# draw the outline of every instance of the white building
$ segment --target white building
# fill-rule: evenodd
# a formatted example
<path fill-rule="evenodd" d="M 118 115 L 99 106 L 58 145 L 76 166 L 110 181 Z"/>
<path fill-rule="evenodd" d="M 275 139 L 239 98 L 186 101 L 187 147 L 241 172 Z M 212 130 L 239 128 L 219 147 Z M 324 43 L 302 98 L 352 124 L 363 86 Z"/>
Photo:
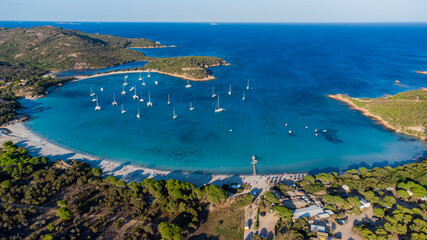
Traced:
<path fill-rule="evenodd" d="M 371 206 L 371 203 L 365 199 L 363 198 L 361 198 L 360 201 L 361 204 L 360 209 L 362 209 L 367 208 Z"/>
<path fill-rule="evenodd" d="M 304 217 L 313 217 L 318 215 L 325 212 L 324 211 L 321 207 L 320 207 L 316 205 L 312 205 L 307 207 L 294 210 L 293 219 L 296 219 Z"/>

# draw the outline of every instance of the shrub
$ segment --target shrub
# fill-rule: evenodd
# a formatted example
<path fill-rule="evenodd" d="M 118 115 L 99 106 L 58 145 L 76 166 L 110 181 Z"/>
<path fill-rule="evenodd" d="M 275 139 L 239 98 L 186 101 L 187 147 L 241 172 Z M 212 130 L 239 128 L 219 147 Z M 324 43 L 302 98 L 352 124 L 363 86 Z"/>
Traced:
<path fill-rule="evenodd" d="M 56 215 L 58 217 L 60 217 L 60 219 L 65 220 L 70 220 L 73 216 L 73 215 L 67 208 L 63 207 L 58 209 L 57 208 Z"/>
<path fill-rule="evenodd" d="M 183 236 L 181 234 L 181 229 L 178 225 L 165 222 L 161 222 L 158 226 L 158 229 L 161 235 L 162 239 L 169 240 L 182 240 L 183 238 Z"/>

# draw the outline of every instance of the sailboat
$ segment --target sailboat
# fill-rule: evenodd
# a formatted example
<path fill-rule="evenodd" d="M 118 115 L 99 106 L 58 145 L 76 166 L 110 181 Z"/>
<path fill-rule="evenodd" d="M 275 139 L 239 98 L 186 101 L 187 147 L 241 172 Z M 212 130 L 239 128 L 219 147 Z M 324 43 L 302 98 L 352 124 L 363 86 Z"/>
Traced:
<path fill-rule="evenodd" d="M 173 113 L 173 119 L 176 119 L 177 117 L 176 113 L 175 112 L 175 108 L 174 106 Z"/>
<path fill-rule="evenodd" d="M 250 89 L 249 84 L 249 80 L 248 78 L 247 85 L 246 89 L 249 90 Z"/>
<path fill-rule="evenodd" d="M 189 84 L 189 80 L 187 80 L 187 85 L 186 83 L 185 88 L 190 88 L 193 87 Z"/>
<path fill-rule="evenodd" d="M 215 112 L 221 112 L 225 110 L 226 109 L 221 108 L 219 104 L 219 94 L 218 97 L 217 104 L 215 108 Z"/>
<path fill-rule="evenodd" d="M 138 78 L 139 81 L 143 80 L 141 76 L 141 71 L 139 74 L 139 80 Z"/>
<path fill-rule="evenodd" d="M 153 105 L 151 101 L 150 94 L 149 90 L 148 93 L 148 100 L 147 105 L 148 107 L 152 107 Z"/>
<path fill-rule="evenodd" d="M 142 79 L 143 83 L 142 81 L 142 86 L 145 86 L 146 85 L 145 80 L 146 79 Z"/>
<path fill-rule="evenodd" d="M 95 96 L 95 94 L 92 90 L 92 86 L 91 86 L 90 90 L 90 94 L 91 98 L 93 96 Z"/>
<path fill-rule="evenodd" d="M 190 102 L 190 106 L 189 109 L 190 111 L 194 110 L 194 107 L 192 106 L 192 102 Z"/>
<path fill-rule="evenodd" d="M 128 77 L 129 76 L 125 75 L 124 80 L 123 86 L 127 86 L 128 84 L 126 80 Z"/>
<path fill-rule="evenodd" d="M 142 92 L 141 90 L 140 102 L 144 102 L 144 100 L 142 96 Z"/>
<path fill-rule="evenodd" d="M 96 98 L 94 98 L 90 101 L 95 102 L 96 102 Z"/>
<path fill-rule="evenodd" d="M 158 81 L 156 79 L 155 81 L 155 85 L 158 85 Z"/>
<path fill-rule="evenodd" d="M 151 76 L 149 70 L 147 76 L 149 79 Z"/>
<path fill-rule="evenodd" d="M 98 97 L 96 97 L 96 104 L 95 111 L 100 111 L 101 109 L 101 108 L 98 103 Z"/>
<path fill-rule="evenodd" d="M 113 100 L 112 104 L 113 106 L 117 106 L 117 103 L 115 97 L 115 93 L 113 93 Z"/>
<path fill-rule="evenodd" d="M 123 105 L 123 104 L 122 102 L 121 108 L 121 112 L 122 114 L 126 113 L 126 110 L 124 110 Z"/>
<path fill-rule="evenodd" d="M 231 83 L 229 87 L 228 95 L 231 95 Z"/>
<path fill-rule="evenodd" d="M 140 114 L 140 110 L 138 106 L 138 112 L 136 116 L 138 117 L 136 118 L 140 118 L 141 117 Z"/>
<path fill-rule="evenodd" d="M 136 93 L 137 89 L 136 91 L 136 85 L 134 91 L 133 99 L 136 100 L 139 98 L 137 94 Z"/>
<path fill-rule="evenodd" d="M 212 88 L 212 98 L 216 97 L 217 96 L 214 92 L 214 85 Z"/>
<path fill-rule="evenodd" d="M 134 90 L 135 88 L 135 86 L 131 87 L 129 90 L 130 92 Z"/>
<path fill-rule="evenodd" d="M 122 86 L 122 90 L 121 95 L 125 95 L 126 93 L 125 89 L 124 91 L 124 86 Z"/>
<path fill-rule="evenodd" d="M 242 99 L 244 102 L 245 98 L 245 91 L 243 91 L 243 95 Z"/>
<path fill-rule="evenodd" d="M 102 88 L 101 86 L 100 91 L 104 91 L 103 86 Z"/>
<path fill-rule="evenodd" d="M 167 104 L 170 105 L 170 95 L 168 93 L 168 99 Z"/>

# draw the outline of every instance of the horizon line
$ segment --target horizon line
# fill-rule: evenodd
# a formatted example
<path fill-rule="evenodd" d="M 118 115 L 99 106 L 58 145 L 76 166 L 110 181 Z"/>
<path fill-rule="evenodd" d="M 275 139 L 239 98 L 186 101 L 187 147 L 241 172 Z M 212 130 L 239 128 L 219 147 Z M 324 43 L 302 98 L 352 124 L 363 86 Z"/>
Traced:
<path fill-rule="evenodd" d="M 222 22 L 218 21 L 175 21 L 177 22 L 169 21 L 77 21 L 55 20 L 0 20 L 0 22 L 49 22 L 61 24 L 84 23 L 206 23 L 229 24 L 375 24 L 410 23 L 427 23 L 427 21 L 356 21 L 352 22 L 350 21 L 336 22 L 332 21 L 318 22 L 290 22 L 292 21 L 286 22 L 249 22 L 251 21 L 246 22 L 242 21 L 243 22 L 235 21 L 226 21 Z"/>

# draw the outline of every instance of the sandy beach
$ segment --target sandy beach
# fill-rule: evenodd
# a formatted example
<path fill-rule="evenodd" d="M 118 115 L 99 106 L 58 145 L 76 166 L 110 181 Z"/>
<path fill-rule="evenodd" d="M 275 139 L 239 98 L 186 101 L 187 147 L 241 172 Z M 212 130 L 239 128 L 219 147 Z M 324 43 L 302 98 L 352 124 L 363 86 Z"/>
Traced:
<path fill-rule="evenodd" d="M 252 192 L 254 191 L 258 194 L 268 189 L 275 183 L 282 181 L 286 181 L 290 182 L 302 177 L 305 173 L 292 174 L 247 175 L 229 174 L 214 174 L 198 172 L 168 171 L 142 167 L 137 165 L 127 164 L 107 159 L 102 159 L 88 154 L 80 153 L 54 143 L 38 135 L 31 130 L 22 122 L 16 122 L 5 126 L 0 134 L 0 143 L 7 141 L 11 141 L 21 147 L 26 147 L 32 156 L 41 156 L 48 157 L 51 161 L 62 160 L 77 160 L 87 162 L 92 166 L 102 168 L 104 176 L 114 176 L 127 182 L 135 181 L 138 182 L 148 178 L 152 178 L 165 180 L 172 179 L 189 182 L 198 187 L 207 184 L 215 184 L 219 186 L 223 184 L 232 184 L 230 183 L 241 184 L 246 183 L 252 186 Z"/>
<path fill-rule="evenodd" d="M 118 71 L 102 73 L 99 73 L 91 75 L 80 75 L 74 76 L 75 80 L 72 81 L 77 81 L 89 78 L 104 76 L 116 74 L 136 73 L 145 72 L 153 72 L 157 73 L 171 76 L 187 80 L 194 81 L 207 81 L 211 80 L 216 79 L 215 77 L 211 75 L 206 78 L 201 79 L 191 78 L 183 75 L 173 74 L 162 72 L 155 70 L 122 70 Z"/>

